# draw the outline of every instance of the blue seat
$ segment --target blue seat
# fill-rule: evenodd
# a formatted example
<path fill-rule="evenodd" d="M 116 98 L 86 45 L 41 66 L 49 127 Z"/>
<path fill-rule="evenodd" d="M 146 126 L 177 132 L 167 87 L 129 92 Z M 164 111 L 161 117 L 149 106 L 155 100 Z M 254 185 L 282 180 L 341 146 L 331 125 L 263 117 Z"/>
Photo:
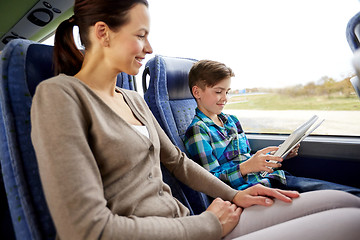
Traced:
<path fill-rule="evenodd" d="M 123 72 L 121 72 L 117 77 L 117 81 L 116 85 L 122 88 L 132 90 L 137 91 L 136 82 L 135 76 L 129 75 Z"/>
<path fill-rule="evenodd" d="M 346 28 L 346 36 L 348 43 L 350 47 L 353 52 L 360 47 L 360 12 L 359 12 L 349 20 L 349 21 Z"/>
<path fill-rule="evenodd" d="M 183 140 L 184 135 L 194 116 L 197 104 L 190 91 L 188 85 L 188 74 L 191 67 L 196 60 L 191 59 L 168 57 L 157 55 L 149 60 L 145 66 L 142 82 L 144 93 L 144 98 L 153 114 L 172 142 L 183 151 L 186 152 Z M 173 191 L 174 196 L 184 203 L 185 202 L 190 203 L 186 206 L 195 214 L 199 214 L 209 206 L 209 199 L 205 194 L 197 192 L 178 182 L 182 190 L 178 193 Z"/>
<path fill-rule="evenodd" d="M 143 79 L 144 98 L 159 123 L 174 144 L 178 146 L 182 151 L 186 152 L 183 140 L 184 135 L 195 114 L 196 102 L 191 93 L 188 86 L 188 74 L 191 67 L 196 60 L 191 59 L 168 57 L 158 55 L 148 61 L 145 67 Z M 146 75 L 150 75 L 149 83 L 148 84 Z"/>
<path fill-rule="evenodd" d="M 54 239 L 56 233 L 44 196 L 40 180 L 37 163 L 30 135 L 31 130 L 30 115 L 30 110 L 32 101 L 32 97 L 39 82 L 54 76 L 52 62 L 52 55 L 53 47 L 25 40 L 16 39 L 8 43 L 1 53 L 0 66 L 0 76 L 2 77 L 0 85 L 0 109 L 1 113 L 0 122 L 0 135 L 1 139 L 0 152 L 0 161 L 1 165 L 3 182 L 5 186 L 6 194 L 13 227 L 17 239 Z M 118 76 L 117 82 L 118 86 L 133 90 L 135 90 L 135 86 L 134 77 L 121 72 Z"/>
<path fill-rule="evenodd" d="M 360 55 L 359 53 L 360 41 L 360 12 L 359 12 L 349 20 L 346 30 L 346 35 L 348 43 L 351 49 L 354 53 L 354 60 L 353 60 L 355 63 L 355 58 L 357 59 L 356 61 L 357 63 Z M 358 75 L 351 78 L 350 81 L 353 86 L 354 90 L 360 99 L 360 78 L 359 80 L 360 75 L 360 71 L 359 64 L 355 64 L 355 69 L 357 74 Z"/>

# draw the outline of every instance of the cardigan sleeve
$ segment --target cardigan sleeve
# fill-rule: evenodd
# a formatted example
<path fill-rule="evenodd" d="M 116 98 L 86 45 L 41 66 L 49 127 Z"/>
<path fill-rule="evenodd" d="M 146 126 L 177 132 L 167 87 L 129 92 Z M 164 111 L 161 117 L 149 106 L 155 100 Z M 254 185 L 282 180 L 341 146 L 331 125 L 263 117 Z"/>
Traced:
<path fill-rule="evenodd" d="M 184 152 L 183 152 L 171 142 L 154 117 L 153 116 L 153 120 L 158 132 L 161 144 L 161 161 L 168 170 L 173 173 L 176 178 L 193 189 L 204 193 L 214 198 L 219 197 L 225 200 L 231 201 L 234 197 L 238 191 L 233 189 L 229 186 L 214 176 L 201 166 L 192 160 L 188 158 Z"/>
<path fill-rule="evenodd" d="M 97 163 L 91 151 L 88 141 L 88 128 L 91 123 L 87 117 L 87 110 L 80 101 L 75 91 L 67 86 L 58 85 L 53 82 L 49 84 L 44 82 L 38 86 L 33 101 L 31 113 L 32 129 L 32 141 L 35 149 L 44 191 L 53 221 L 60 239 L 172 239 L 220 239 L 221 233 L 221 226 L 216 216 L 209 212 L 205 212 L 199 215 L 179 218 L 169 218 L 153 216 L 144 217 L 130 216 L 120 216 L 112 212 L 107 206 L 107 202 L 104 196 L 103 184 Z M 192 164 L 187 164 L 187 168 Z"/>

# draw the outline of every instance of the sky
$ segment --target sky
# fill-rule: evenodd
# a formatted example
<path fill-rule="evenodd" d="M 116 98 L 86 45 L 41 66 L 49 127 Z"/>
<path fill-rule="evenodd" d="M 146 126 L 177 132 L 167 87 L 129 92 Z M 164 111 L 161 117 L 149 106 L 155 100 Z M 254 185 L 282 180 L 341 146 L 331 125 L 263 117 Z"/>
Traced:
<path fill-rule="evenodd" d="M 315 82 L 326 76 L 337 80 L 341 80 L 355 73 L 351 63 L 353 54 L 347 42 L 345 32 L 348 21 L 360 10 L 360 1 L 356 0 L 148 0 L 151 23 L 149 39 L 154 52 L 146 57 L 144 63 L 157 54 L 166 56 L 217 60 L 232 68 L 235 74 L 230 88 L 239 89 L 259 87 L 270 88 L 279 88 Z M 141 80 L 144 66 L 137 76 L 138 91 L 142 92 Z M 49 39 L 46 43 L 50 44 L 54 40 Z"/>
<path fill-rule="evenodd" d="M 238 89 L 258 87 L 275 88 L 315 82 L 325 76 L 340 80 L 354 73 L 351 63 L 353 54 L 347 42 L 345 32 L 347 23 L 360 9 L 360 2 L 356 0 L 262 0 L 174 0 L 148 0 L 151 22 L 151 26 L 149 38 L 154 51 L 146 60 L 157 54 L 168 56 L 201 59 L 210 59 L 223 62 L 234 70 L 236 76 L 232 82 L 232 89 Z M 141 81 L 142 68 L 137 78 L 138 86 Z"/>

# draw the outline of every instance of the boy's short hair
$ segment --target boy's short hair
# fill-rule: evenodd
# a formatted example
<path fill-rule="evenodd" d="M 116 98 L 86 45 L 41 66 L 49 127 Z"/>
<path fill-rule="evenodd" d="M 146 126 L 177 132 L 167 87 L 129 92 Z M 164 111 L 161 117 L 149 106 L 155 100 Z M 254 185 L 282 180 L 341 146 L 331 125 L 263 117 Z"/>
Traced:
<path fill-rule="evenodd" d="M 189 75 L 189 86 L 191 94 L 193 86 L 197 86 L 201 88 L 201 89 L 205 89 L 205 87 L 213 87 L 219 82 L 226 78 L 233 77 L 235 76 L 231 68 L 228 67 L 224 64 L 216 61 L 210 60 L 202 60 L 195 62 L 190 70 Z"/>

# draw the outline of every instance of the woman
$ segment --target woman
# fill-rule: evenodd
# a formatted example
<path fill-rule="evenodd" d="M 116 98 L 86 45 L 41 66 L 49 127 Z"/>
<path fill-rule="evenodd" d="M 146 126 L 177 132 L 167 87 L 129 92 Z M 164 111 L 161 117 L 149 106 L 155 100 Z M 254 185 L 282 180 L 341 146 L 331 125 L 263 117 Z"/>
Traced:
<path fill-rule="evenodd" d="M 298 207 L 310 202 L 306 196 L 290 202 L 299 196 L 298 192 L 276 190 L 263 187 L 259 185 L 240 192 L 234 190 L 214 177 L 201 167 L 189 159 L 172 144 L 153 117 L 142 97 L 135 92 L 122 89 L 116 87 L 116 76 L 120 71 L 132 75 L 137 74 L 145 56 L 153 51 L 148 40 L 149 29 L 149 15 L 146 0 L 78 0 L 74 6 L 74 16 L 62 23 L 57 30 L 55 40 L 55 69 L 59 75 L 40 84 L 36 90 L 31 111 L 32 123 L 32 138 L 39 164 L 40 175 L 46 197 L 59 239 L 220 239 L 237 227 L 232 236 L 240 236 L 290 219 L 336 207 L 353 207 L 354 214 L 346 217 L 356 221 L 359 217 L 359 200 L 346 195 L 330 192 L 328 196 L 340 196 L 348 201 L 334 201 L 337 205 L 317 207 L 310 207 L 306 213 Z M 197 216 L 189 216 L 189 211 L 171 195 L 169 187 L 163 183 L 160 168 L 160 162 L 180 180 L 194 189 L 216 198 L 205 212 Z M 247 208 L 238 223 L 242 209 L 254 205 L 270 206 L 274 204 L 274 198 L 282 201 L 275 203 L 275 207 L 268 208 L 264 207 L 264 211 L 270 209 L 287 211 L 286 217 L 268 218 L 258 224 L 246 224 L 254 217 L 259 217 L 257 208 Z M 85 47 L 84 57 L 75 47 L 72 35 L 72 27 L 78 24 L 82 43 Z M 326 199 L 319 197 L 319 202 Z M 321 233 L 320 228 L 314 232 Z M 282 202 L 289 206 L 281 206 Z"/>

